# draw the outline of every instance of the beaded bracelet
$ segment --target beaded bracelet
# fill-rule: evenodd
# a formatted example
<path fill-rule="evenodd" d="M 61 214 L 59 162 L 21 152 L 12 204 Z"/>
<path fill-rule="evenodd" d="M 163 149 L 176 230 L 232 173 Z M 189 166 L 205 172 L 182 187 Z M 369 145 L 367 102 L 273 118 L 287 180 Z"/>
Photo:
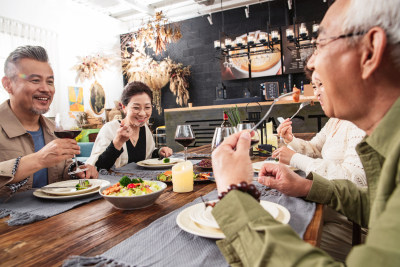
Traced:
<path fill-rule="evenodd" d="M 261 194 L 255 186 L 254 184 L 249 184 L 246 182 L 242 182 L 236 185 L 234 183 L 227 187 L 227 191 L 226 192 L 222 192 L 218 194 L 218 199 L 220 200 L 227 194 L 231 191 L 234 190 L 239 190 L 245 193 L 247 193 L 249 194 L 259 202 Z M 211 202 L 213 203 L 205 203 L 206 207 L 209 206 L 214 207 L 216 204 L 216 202 Z"/>
<path fill-rule="evenodd" d="M 19 166 L 20 161 L 22 157 L 23 156 L 18 156 L 20 157 L 17 157 L 12 170 L 12 175 L 14 176 Z"/>

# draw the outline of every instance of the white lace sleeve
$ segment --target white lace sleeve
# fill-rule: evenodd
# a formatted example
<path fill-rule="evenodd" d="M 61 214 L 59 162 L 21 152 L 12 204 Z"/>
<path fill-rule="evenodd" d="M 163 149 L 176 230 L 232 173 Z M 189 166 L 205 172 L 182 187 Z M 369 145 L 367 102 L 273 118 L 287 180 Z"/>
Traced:
<path fill-rule="evenodd" d="M 304 171 L 308 174 L 310 172 L 314 172 L 330 180 L 337 179 L 344 179 L 349 180 L 359 186 L 367 186 L 366 176 L 361 162 L 355 148 L 358 143 L 364 138 L 365 132 L 356 127 L 355 125 L 349 122 L 346 122 L 341 125 L 341 129 L 337 134 L 342 136 L 337 136 L 328 142 L 326 144 L 327 148 L 323 147 L 328 151 L 322 153 L 323 158 L 314 159 L 297 153 L 293 156 L 290 163 L 291 165 Z"/>
<path fill-rule="evenodd" d="M 333 119 L 329 119 L 327 123 L 326 124 L 316 136 L 309 141 L 307 141 L 297 138 L 293 137 L 293 139 L 289 144 L 288 142 L 288 146 L 296 152 L 307 156 L 313 158 L 321 158 L 321 152 L 326 140 L 327 136 L 327 130 L 331 127 Z"/>

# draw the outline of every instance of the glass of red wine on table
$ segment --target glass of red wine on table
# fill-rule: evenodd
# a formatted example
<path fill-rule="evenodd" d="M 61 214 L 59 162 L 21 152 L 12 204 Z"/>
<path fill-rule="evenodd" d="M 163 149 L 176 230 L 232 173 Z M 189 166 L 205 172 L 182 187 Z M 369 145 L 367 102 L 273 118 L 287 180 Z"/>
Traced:
<path fill-rule="evenodd" d="M 63 138 L 74 139 L 81 133 L 82 129 L 80 124 L 78 120 L 69 116 L 68 114 L 63 115 L 58 113 L 57 112 L 55 119 L 55 129 L 54 134 L 59 138 Z M 76 168 L 75 171 L 69 172 L 68 174 L 70 175 L 82 172 L 87 170 L 87 168 L 78 168 L 78 163 L 76 157 L 76 155 L 74 155 L 75 164 Z"/>
<path fill-rule="evenodd" d="M 178 125 L 176 129 L 175 137 L 175 141 L 184 147 L 184 152 L 185 162 L 187 159 L 187 147 L 195 141 L 195 137 L 193 133 L 192 129 L 190 125 Z"/>

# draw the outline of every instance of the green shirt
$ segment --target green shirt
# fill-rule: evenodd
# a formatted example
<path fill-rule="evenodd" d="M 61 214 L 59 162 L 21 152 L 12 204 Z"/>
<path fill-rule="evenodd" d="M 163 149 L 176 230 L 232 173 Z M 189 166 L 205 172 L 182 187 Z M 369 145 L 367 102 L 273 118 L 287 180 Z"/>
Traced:
<path fill-rule="evenodd" d="M 312 173 L 308 178 L 313 180 L 312 187 L 306 199 L 321 203 L 326 204 L 363 226 L 369 226 L 369 233 L 365 243 L 353 248 L 346 260 L 346 266 L 400 266 L 400 189 L 398 185 L 400 181 L 400 109 L 400 97 L 384 117 L 371 135 L 365 138 L 357 147 L 357 151 L 363 164 L 368 183 L 368 188 L 361 189 L 348 180 L 327 180 L 320 176 Z M 227 239 L 216 242 L 229 264 L 236 266 L 344 266 L 343 262 L 335 262 L 331 257 L 321 250 L 306 243 L 287 225 L 282 225 L 276 221 L 249 195 L 236 190 L 226 195 L 214 208 L 213 213 Z"/>

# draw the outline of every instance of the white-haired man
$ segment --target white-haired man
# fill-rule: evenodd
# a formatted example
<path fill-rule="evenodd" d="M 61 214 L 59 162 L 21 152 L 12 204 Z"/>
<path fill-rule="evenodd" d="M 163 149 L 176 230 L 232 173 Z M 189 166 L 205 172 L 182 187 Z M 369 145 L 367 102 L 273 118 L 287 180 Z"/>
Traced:
<path fill-rule="evenodd" d="M 226 258 L 232 265 L 261 266 L 343 266 L 400 266 L 400 135 L 400 84 L 397 79 L 400 75 L 400 0 L 388 0 L 383 2 L 376 0 L 337 0 L 328 10 L 321 24 L 316 50 L 308 65 L 312 69 L 318 72 L 325 89 L 325 94 L 330 101 L 325 107 L 325 115 L 351 121 L 366 132 L 367 136 L 357 147 L 357 151 L 363 164 L 368 183 L 368 189 L 360 189 L 348 180 L 327 180 L 313 173 L 304 179 L 282 165 L 265 164 L 259 174 L 259 182 L 291 196 L 301 197 L 330 206 L 361 225 L 369 227 L 369 233 L 365 244 L 354 247 L 344 263 L 336 262 L 323 251 L 304 242 L 286 225 L 278 224 L 250 195 L 237 190 L 230 190 L 214 208 L 213 213 L 227 238 L 217 243 Z M 251 182 L 251 167 L 248 151 L 250 144 L 250 133 L 238 133 L 228 138 L 213 154 L 213 167 L 219 193 L 227 191 L 227 186 L 241 182 Z"/>
<path fill-rule="evenodd" d="M 5 74 L 1 82 L 11 98 L 0 105 L 0 196 L 7 196 L 19 190 L 41 187 L 50 183 L 71 178 L 67 173 L 76 168 L 71 159 L 74 154 L 79 154 L 80 150 L 75 140 L 71 139 L 58 139 L 54 134 L 54 123 L 42 115 L 48 111 L 55 92 L 53 71 L 48 62 L 48 57 L 45 49 L 39 46 L 22 46 L 13 51 L 6 60 L 4 68 Z M 80 178 L 97 178 L 98 174 L 95 167 L 87 164 L 88 171 L 76 174 Z"/>

